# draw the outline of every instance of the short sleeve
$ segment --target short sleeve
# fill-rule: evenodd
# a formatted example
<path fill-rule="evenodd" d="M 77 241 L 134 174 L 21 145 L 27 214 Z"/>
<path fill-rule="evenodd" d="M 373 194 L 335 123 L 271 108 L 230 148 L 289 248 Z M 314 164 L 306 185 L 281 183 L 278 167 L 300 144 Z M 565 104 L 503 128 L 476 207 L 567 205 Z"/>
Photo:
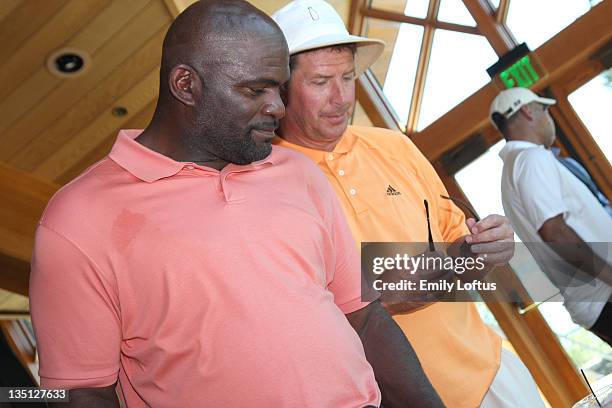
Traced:
<path fill-rule="evenodd" d="M 561 214 L 565 214 L 568 210 L 562 198 L 561 182 L 555 158 L 547 151 L 543 149 L 528 149 L 517 156 L 514 168 L 514 182 L 524 210 L 530 223 L 537 231 L 549 219 Z"/>
<path fill-rule="evenodd" d="M 103 387 L 117 382 L 119 367 L 121 336 L 119 312 L 115 288 L 105 278 L 89 258 L 73 243 L 63 236 L 41 224 L 37 229 L 30 281 L 30 308 L 39 353 L 41 386 L 49 388 L 72 388 Z"/>

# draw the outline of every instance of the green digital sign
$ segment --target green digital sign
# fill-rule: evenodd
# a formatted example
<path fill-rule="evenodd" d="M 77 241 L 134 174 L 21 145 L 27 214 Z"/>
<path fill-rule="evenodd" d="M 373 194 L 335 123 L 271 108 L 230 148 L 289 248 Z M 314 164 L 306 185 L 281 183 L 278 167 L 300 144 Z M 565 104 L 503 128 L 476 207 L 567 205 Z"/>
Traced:
<path fill-rule="evenodd" d="M 537 72 L 531 60 L 529 54 L 521 58 L 509 67 L 500 73 L 499 77 L 502 82 L 507 88 L 520 87 L 529 88 L 541 79 L 541 77 Z"/>

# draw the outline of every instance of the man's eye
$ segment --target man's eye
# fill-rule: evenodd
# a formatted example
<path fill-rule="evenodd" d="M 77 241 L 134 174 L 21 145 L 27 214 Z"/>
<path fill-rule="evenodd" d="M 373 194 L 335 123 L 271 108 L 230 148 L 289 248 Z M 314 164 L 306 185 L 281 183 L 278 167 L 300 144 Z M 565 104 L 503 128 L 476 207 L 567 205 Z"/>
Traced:
<path fill-rule="evenodd" d="M 344 76 L 343 79 L 348 82 L 349 81 L 351 81 L 355 79 L 355 76 L 351 74 L 351 75 Z"/>
<path fill-rule="evenodd" d="M 254 95 L 260 95 L 264 93 L 265 91 L 265 89 L 261 88 L 248 88 L 250 92 Z"/>

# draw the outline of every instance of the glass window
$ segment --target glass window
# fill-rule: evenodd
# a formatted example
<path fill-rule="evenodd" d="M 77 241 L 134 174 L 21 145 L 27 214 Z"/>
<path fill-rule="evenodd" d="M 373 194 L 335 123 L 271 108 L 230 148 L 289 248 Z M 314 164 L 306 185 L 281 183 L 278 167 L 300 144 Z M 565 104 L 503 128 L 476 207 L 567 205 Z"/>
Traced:
<path fill-rule="evenodd" d="M 423 33 L 423 27 L 409 24 L 401 24 L 390 62 L 385 82 L 383 88 L 384 93 L 394 109 L 399 119 L 400 123 L 405 124 L 407 123 L 412 93 L 415 79 Z"/>
<path fill-rule="evenodd" d="M 595 380 L 609 373 L 609 366 L 612 362 L 612 357 L 609 346 L 602 342 L 598 337 L 572 322 L 570 316 L 557 296 L 537 307 L 553 331 L 558 337 L 563 347 L 577 367 L 585 369 L 590 378 Z M 491 213 L 503 214 L 500 186 L 503 163 L 498 155 L 505 142 L 501 141 L 490 148 L 487 152 L 458 172 L 455 178 L 479 215 L 483 217 Z M 524 261 L 527 257 L 520 257 L 523 261 L 519 266 L 514 260 L 509 262 L 529 292 L 537 289 L 538 293 L 542 293 L 542 285 L 546 285 L 546 291 L 554 294 L 557 290 L 548 279 L 545 274 L 541 272 L 533 260 L 531 264 Z M 479 310 L 486 322 L 490 324 L 495 328 L 495 324 L 483 308 L 479 305 Z M 530 276 L 528 280 L 524 278 L 528 272 Z M 534 279 L 536 273 L 538 278 Z M 516 236 L 516 241 L 520 242 Z"/>
<path fill-rule="evenodd" d="M 492 5 L 493 5 L 494 9 L 497 9 L 499 7 L 500 1 L 501 0 L 489 0 Z"/>
<path fill-rule="evenodd" d="M 405 124 L 407 120 L 410 103 L 416 72 L 424 27 L 410 24 L 393 22 L 374 19 L 367 19 L 366 35 L 370 38 L 376 38 L 385 41 L 386 45 L 385 50 L 381 56 L 371 67 L 373 73 L 400 120 L 400 123 Z"/>
<path fill-rule="evenodd" d="M 470 26 L 476 26 L 476 23 L 467 9 L 461 0 L 442 0 L 440 6 L 438 14 L 438 20 L 447 22 L 452 23 Z"/>
<path fill-rule="evenodd" d="M 612 161 L 612 138 L 610 135 L 611 122 L 610 117 L 610 108 L 612 105 L 612 69 L 609 69 L 593 79 L 569 95 L 568 100 L 597 143 L 609 162 Z"/>
<path fill-rule="evenodd" d="M 371 8 L 392 11 L 400 14 L 403 9 L 405 15 L 415 17 L 422 18 L 426 18 L 429 4 L 429 0 L 371 0 Z"/>
<path fill-rule="evenodd" d="M 486 39 L 482 36 L 438 29 L 435 33 L 431 57 L 417 129 L 419 131 L 426 127 L 491 80 L 486 72 L 486 68 L 496 62 L 498 58 Z"/>
<path fill-rule="evenodd" d="M 588 12 L 595 2 L 587 0 L 539 0 L 535 1 L 531 0 L 511 0 L 507 18 L 507 26 L 514 35 L 518 42 L 526 42 L 530 49 L 534 50 L 573 22 L 579 17 Z M 546 15 L 546 19 L 541 17 Z"/>

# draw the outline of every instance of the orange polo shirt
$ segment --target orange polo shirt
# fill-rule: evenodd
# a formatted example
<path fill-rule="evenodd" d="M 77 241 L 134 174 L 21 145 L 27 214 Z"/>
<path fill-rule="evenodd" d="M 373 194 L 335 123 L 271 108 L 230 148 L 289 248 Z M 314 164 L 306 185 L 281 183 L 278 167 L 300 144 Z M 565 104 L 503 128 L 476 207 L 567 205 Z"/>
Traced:
<path fill-rule="evenodd" d="M 220 171 L 190 163 L 176 162 L 133 141 L 140 131 L 122 131 L 110 154 L 56 194 L 46 208 L 37 231 L 30 287 L 31 311 L 39 349 L 41 386 L 67 388 L 104 387 L 119 381 L 118 391 L 128 407 L 360 407 L 380 404 L 380 393 L 360 340 L 344 315 L 368 305 L 361 301 L 361 278 L 358 252 L 337 198 L 324 176 L 310 160 L 291 150 L 275 146 L 267 159 L 244 166 L 230 164 Z"/>
<path fill-rule="evenodd" d="M 290 147 L 305 154 L 318 164 L 336 191 L 356 241 L 387 242 L 428 242 L 427 226 L 423 200 L 428 199 L 432 233 L 435 242 L 451 242 L 468 233 L 463 213 L 450 201 L 439 198 L 440 194 L 447 194 L 445 187 L 431 165 L 410 140 L 401 133 L 377 128 L 349 127 L 333 152 L 319 151 L 291 144 L 279 138 L 275 141 L 278 145 Z M 431 382 L 446 405 L 455 408 L 473 408 L 479 405 L 495 376 L 500 362 L 501 338 L 481 320 L 474 303 L 446 303 L 440 302 L 415 312 L 394 316 L 413 346 Z"/>

